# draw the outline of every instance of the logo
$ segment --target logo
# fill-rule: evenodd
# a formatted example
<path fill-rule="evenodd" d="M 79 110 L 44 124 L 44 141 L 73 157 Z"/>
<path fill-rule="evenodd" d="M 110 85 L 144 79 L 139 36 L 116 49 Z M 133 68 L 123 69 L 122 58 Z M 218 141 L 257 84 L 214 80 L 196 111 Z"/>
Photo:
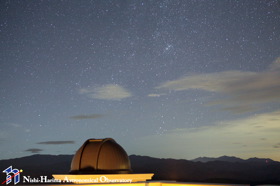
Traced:
<path fill-rule="evenodd" d="M 2 172 L 5 173 L 6 173 L 6 179 L 3 183 L 2 181 L 2 184 L 6 183 L 6 185 L 7 185 L 12 182 L 12 179 L 14 179 L 14 184 L 16 184 L 20 182 L 20 172 L 22 172 L 22 170 L 19 171 L 18 169 L 13 169 L 11 165 L 10 167 L 9 167 Z"/>

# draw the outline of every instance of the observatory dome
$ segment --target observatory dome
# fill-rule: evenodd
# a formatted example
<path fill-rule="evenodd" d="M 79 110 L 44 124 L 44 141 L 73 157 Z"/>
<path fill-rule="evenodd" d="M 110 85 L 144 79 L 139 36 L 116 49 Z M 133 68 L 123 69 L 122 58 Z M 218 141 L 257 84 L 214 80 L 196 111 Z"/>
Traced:
<path fill-rule="evenodd" d="M 129 158 L 127 154 L 123 148 L 111 138 L 107 138 L 103 139 L 88 139 L 78 150 L 74 156 L 72 160 L 70 173 L 73 174 L 124 174 L 131 173 L 131 168 Z"/>

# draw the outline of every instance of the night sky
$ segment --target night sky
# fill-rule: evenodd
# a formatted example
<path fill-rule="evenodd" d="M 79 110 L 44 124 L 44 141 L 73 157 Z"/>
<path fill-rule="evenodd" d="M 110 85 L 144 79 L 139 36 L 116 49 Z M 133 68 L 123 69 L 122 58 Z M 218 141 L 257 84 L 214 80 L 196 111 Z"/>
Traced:
<path fill-rule="evenodd" d="M 55 0 L 0 0 L 0 143 L 1 151 L 0 160 L 37 154 L 73 154 L 89 138 L 113 138 L 130 154 L 145 155 L 161 158 L 192 159 L 202 156 L 213 157 L 226 156 L 235 156 L 245 159 L 252 157 L 269 158 L 280 161 L 280 1 L 272 0 L 190 0 L 186 1 L 168 0 L 113 0 L 80 1 L 70 0 L 63 1 Z"/>

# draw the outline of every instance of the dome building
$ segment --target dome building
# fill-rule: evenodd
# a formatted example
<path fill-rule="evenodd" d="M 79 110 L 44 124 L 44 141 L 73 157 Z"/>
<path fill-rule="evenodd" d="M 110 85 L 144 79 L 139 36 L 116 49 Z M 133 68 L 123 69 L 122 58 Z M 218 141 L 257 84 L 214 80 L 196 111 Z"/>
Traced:
<path fill-rule="evenodd" d="M 116 141 L 111 138 L 106 138 L 104 139 L 88 139 L 78 150 L 74 156 L 72 160 L 70 174 L 128 174 L 132 172 L 131 169 L 129 157 L 125 151 Z"/>

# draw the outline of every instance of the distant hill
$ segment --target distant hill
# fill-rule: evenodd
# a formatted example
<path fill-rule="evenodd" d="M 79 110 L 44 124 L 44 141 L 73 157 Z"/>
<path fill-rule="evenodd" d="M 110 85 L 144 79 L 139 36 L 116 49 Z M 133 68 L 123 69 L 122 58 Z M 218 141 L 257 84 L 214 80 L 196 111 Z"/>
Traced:
<path fill-rule="evenodd" d="M 217 158 L 198 158 L 192 161 L 171 159 L 162 159 L 145 156 L 131 155 L 130 158 L 132 168 L 134 173 L 155 173 L 153 180 L 171 180 L 189 182 L 227 183 L 258 184 L 280 184 L 280 162 L 273 161 L 269 159 L 263 159 L 253 158 L 246 160 L 234 157 L 229 157 L 225 156 Z M 14 168 L 23 169 L 22 175 L 34 177 L 38 177 L 42 175 L 47 176 L 51 178 L 51 174 L 68 174 L 73 155 L 34 155 L 30 156 L 6 160 L 0 160 L 0 169 L 3 170 L 12 165 Z M 1 182 L 5 180 L 5 174 L 2 172 L 0 180 Z"/>
<path fill-rule="evenodd" d="M 266 159 L 264 158 L 251 158 L 246 160 L 232 156 L 222 156 L 217 158 L 205 157 L 200 157 L 192 160 L 190 161 L 197 162 L 203 162 L 203 163 L 207 162 L 216 161 L 233 162 L 238 162 L 243 163 L 248 162 L 246 163 L 251 162 L 257 162 L 261 163 L 276 162 L 272 160 L 267 158 Z"/>
<path fill-rule="evenodd" d="M 201 162 L 206 163 L 204 162 L 218 161 L 233 162 L 243 162 L 244 160 L 239 158 L 226 156 L 223 156 L 218 158 L 204 157 L 200 157 L 192 160 L 190 161 L 197 162 Z"/>

